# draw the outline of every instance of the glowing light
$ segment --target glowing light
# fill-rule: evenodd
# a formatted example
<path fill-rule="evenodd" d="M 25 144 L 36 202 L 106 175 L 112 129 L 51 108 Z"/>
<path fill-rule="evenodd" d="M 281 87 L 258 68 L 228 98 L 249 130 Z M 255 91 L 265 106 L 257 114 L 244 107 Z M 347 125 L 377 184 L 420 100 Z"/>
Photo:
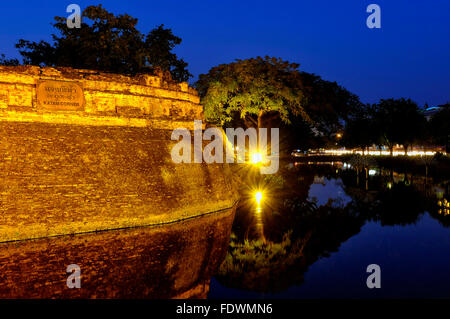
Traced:
<path fill-rule="evenodd" d="M 357 154 L 363 155 L 363 153 L 361 150 L 341 149 L 324 149 L 326 150 L 322 150 L 323 154 L 334 155 Z M 436 154 L 436 152 L 434 151 L 421 151 L 411 150 L 413 151 L 408 151 L 407 156 L 432 156 Z M 389 151 L 369 150 L 369 151 L 364 153 L 366 155 L 380 156 L 381 155 L 390 155 Z M 393 151 L 393 156 L 405 156 L 404 151 Z"/>
<path fill-rule="evenodd" d="M 376 174 L 376 170 L 374 169 L 369 169 L 368 175 L 369 174 L 371 176 L 377 175 Z"/>
<path fill-rule="evenodd" d="M 438 206 L 442 208 L 443 209 L 439 209 L 439 214 L 441 214 L 448 215 L 450 212 L 449 207 L 450 209 L 450 202 L 446 199 L 444 198 L 442 201 L 440 200 L 437 202 Z"/>
<path fill-rule="evenodd" d="M 261 191 L 257 191 L 255 194 L 255 199 L 258 205 L 259 205 L 262 199 L 263 195 Z"/>
<path fill-rule="evenodd" d="M 261 153 L 254 153 L 253 155 L 252 153 L 251 159 L 251 163 L 256 164 L 257 164 L 261 163 L 263 159 Z"/>

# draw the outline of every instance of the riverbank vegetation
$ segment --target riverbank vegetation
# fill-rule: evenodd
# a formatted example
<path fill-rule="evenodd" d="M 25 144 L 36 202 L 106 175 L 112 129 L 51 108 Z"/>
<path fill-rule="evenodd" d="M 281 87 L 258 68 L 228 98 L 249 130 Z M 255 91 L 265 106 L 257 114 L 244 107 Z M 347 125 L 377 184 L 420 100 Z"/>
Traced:
<path fill-rule="evenodd" d="M 280 149 L 286 156 L 294 149 L 307 150 L 313 148 L 337 148 L 360 149 L 363 153 L 371 147 L 380 150 L 388 150 L 391 156 L 395 147 L 402 146 L 405 154 L 415 146 L 444 150 L 448 151 L 450 131 L 450 104 L 442 105 L 440 110 L 427 118 L 425 114 L 425 106 L 420 107 L 409 98 L 389 99 L 380 99 L 378 103 L 364 104 L 357 96 L 336 83 L 324 80 L 320 76 L 300 71 L 300 65 L 272 57 L 239 60 L 214 67 L 206 74 L 201 75 L 195 85 L 199 92 L 205 111 L 206 120 L 222 127 L 268 127 L 280 127 Z"/>
<path fill-rule="evenodd" d="M 292 238 L 292 231 L 288 231 L 283 236 L 280 242 L 270 242 L 266 243 L 261 239 L 241 241 L 232 233 L 229 251 L 216 276 L 222 280 L 226 281 L 227 286 L 232 287 L 244 288 L 248 290 L 265 292 L 266 291 L 279 291 L 286 288 L 286 273 L 295 274 L 295 266 L 301 268 L 304 248 L 309 239 L 310 234 L 303 238 L 295 239 Z M 291 277 L 287 280 L 291 285 L 294 280 L 294 282 L 300 283 L 304 280 L 302 275 L 298 276 L 295 280 Z"/>
<path fill-rule="evenodd" d="M 387 155 L 377 156 L 379 155 L 363 155 L 355 154 L 333 155 L 323 155 L 303 157 L 296 158 L 295 161 L 300 162 L 338 162 L 347 163 L 360 170 L 375 168 L 383 168 L 389 170 L 393 170 L 404 173 L 406 172 L 427 177 L 431 177 L 437 180 L 450 179 L 450 157 L 440 153 L 436 153 L 435 155 L 427 156 L 396 156 L 392 157 Z"/>

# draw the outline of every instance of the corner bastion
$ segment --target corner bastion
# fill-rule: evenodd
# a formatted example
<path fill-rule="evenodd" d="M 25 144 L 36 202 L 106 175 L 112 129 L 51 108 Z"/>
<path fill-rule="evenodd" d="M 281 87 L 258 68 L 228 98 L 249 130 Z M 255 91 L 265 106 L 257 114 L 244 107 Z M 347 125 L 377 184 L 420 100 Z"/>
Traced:
<path fill-rule="evenodd" d="M 203 120 L 203 111 L 196 91 L 185 83 L 176 83 L 160 75 L 139 75 L 134 77 L 83 70 L 29 66 L 4 67 L 0 68 L 0 242 L 20 240 L 169 223 L 223 210 L 232 210 L 236 199 L 231 182 L 231 172 L 226 164 L 174 164 L 169 153 L 176 142 L 170 139 L 172 130 L 181 127 L 193 129 L 193 120 Z"/>

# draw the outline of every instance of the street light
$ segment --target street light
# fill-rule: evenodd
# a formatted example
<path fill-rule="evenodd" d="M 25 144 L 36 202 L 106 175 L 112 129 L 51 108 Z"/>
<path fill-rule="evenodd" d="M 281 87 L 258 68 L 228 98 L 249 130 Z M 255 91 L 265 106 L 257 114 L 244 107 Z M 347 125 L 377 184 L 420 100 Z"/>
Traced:
<path fill-rule="evenodd" d="M 259 206 L 262 199 L 263 195 L 261 191 L 257 191 L 255 194 L 255 199 L 258 205 Z"/>
<path fill-rule="evenodd" d="M 251 163 L 254 164 L 260 164 L 262 161 L 263 160 L 262 155 L 261 153 L 255 152 L 257 153 L 253 153 L 251 157 Z"/>

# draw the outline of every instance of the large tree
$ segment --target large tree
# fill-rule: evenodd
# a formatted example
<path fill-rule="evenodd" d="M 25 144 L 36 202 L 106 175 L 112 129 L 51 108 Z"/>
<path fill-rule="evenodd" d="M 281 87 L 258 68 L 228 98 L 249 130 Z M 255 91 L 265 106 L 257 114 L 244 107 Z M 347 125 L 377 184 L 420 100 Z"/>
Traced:
<path fill-rule="evenodd" d="M 361 112 L 364 108 L 364 104 L 360 102 L 359 97 L 339 85 L 335 82 L 324 80 L 318 75 L 302 72 L 301 75 L 301 89 L 304 95 L 304 103 L 305 110 L 311 117 L 315 124 L 316 129 L 328 140 L 332 140 L 335 135 L 342 130 L 346 122 L 355 117 L 360 117 Z"/>
<path fill-rule="evenodd" d="M 363 107 L 358 97 L 336 83 L 324 80 L 317 75 L 299 71 L 299 64 L 293 63 L 270 57 L 240 60 L 227 64 L 223 64 L 212 68 L 207 74 L 201 74 L 196 85 L 204 106 L 206 120 L 221 125 L 230 125 L 264 127 L 280 126 L 280 136 L 283 142 L 280 146 L 286 150 L 294 147 L 303 149 L 319 147 L 328 144 L 335 144 L 336 133 L 341 132 L 346 121 Z"/>
<path fill-rule="evenodd" d="M 342 142 L 341 142 L 344 146 L 352 148 L 361 148 L 364 154 L 364 150 L 373 144 L 377 144 L 377 129 L 373 117 L 373 110 L 370 105 L 366 105 L 347 119 L 343 136 Z"/>
<path fill-rule="evenodd" d="M 133 74 L 150 72 L 156 68 L 169 71 L 174 79 L 180 81 L 187 81 L 191 75 L 186 68 L 188 64 L 171 52 L 175 46 L 181 43 L 181 39 L 173 34 L 171 30 L 161 25 L 145 35 L 136 29 L 137 19 L 125 14 L 114 15 L 100 6 L 88 6 L 82 13 L 82 21 L 81 28 L 68 28 L 66 24 L 66 17 L 55 17 L 54 27 L 58 30 L 59 34 L 52 34 L 53 43 L 49 43 L 44 41 L 32 42 L 22 39 L 16 45 L 23 58 L 23 63 L 27 64 L 47 66 L 61 66 L 91 69 L 123 74 Z M 8 64 L 11 60 L 5 60 Z"/>
<path fill-rule="evenodd" d="M 381 99 L 379 103 L 374 106 L 374 117 L 375 125 L 384 145 L 387 145 L 391 153 L 395 144 L 402 144 L 406 155 L 409 147 L 423 135 L 426 124 L 426 120 L 424 116 L 419 110 L 417 104 L 409 99 L 400 98 L 402 99 Z"/>
<path fill-rule="evenodd" d="M 429 122 L 429 130 L 432 136 L 433 142 L 434 143 L 439 145 L 446 146 L 446 152 L 450 152 L 450 104 L 448 103 L 442 106 L 442 109 L 433 115 Z"/>
<path fill-rule="evenodd" d="M 299 65 L 268 56 L 264 58 L 260 57 L 237 61 L 227 64 L 222 64 L 213 68 L 206 74 L 200 75 L 196 85 L 201 97 L 201 102 L 204 106 L 205 118 L 209 121 L 221 125 L 231 122 L 237 116 L 252 123 L 257 127 L 262 127 L 263 116 L 271 116 L 280 117 L 283 122 L 288 123 L 291 114 L 300 116 L 308 121 L 312 121 L 303 108 L 304 96 L 300 89 L 301 77 L 298 69 Z"/>

